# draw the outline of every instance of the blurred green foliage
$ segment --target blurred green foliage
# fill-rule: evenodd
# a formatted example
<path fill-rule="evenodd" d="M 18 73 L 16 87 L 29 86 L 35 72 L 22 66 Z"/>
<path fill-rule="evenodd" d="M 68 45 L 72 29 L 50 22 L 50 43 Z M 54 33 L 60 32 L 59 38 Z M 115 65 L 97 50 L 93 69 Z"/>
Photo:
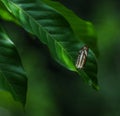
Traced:
<path fill-rule="evenodd" d="M 19 37 L 17 41 L 14 37 L 13 40 L 16 44 L 20 53 L 24 66 L 28 74 L 29 79 L 29 86 L 27 99 L 26 110 L 25 114 L 17 109 L 12 108 L 8 108 L 6 103 L 6 109 L 0 108 L 0 116 L 59 116 L 120 116 L 120 91 L 119 93 L 120 85 L 120 60 L 119 62 L 120 56 L 120 35 L 119 31 L 120 29 L 119 22 L 120 18 L 119 11 L 119 6 L 120 2 L 117 0 L 103 0 L 99 1 L 91 0 L 93 1 L 85 0 L 76 0 L 72 1 L 68 0 L 59 0 L 67 6 L 75 11 L 78 15 L 84 19 L 92 21 L 96 28 L 98 35 L 98 42 L 100 54 L 99 59 L 99 69 L 98 78 L 101 89 L 97 92 L 88 87 L 84 84 L 80 78 L 70 72 L 66 71 L 63 67 L 61 67 L 55 62 L 51 58 L 48 54 L 48 50 L 45 46 L 40 43 L 38 43 L 36 39 L 32 40 L 29 35 L 28 35 L 21 29 L 12 24 L 5 25 L 9 27 L 13 30 L 19 29 L 19 33 L 14 33 L 10 34 L 15 37 Z M 20 39 L 20 33 L 25 37 Z"/>

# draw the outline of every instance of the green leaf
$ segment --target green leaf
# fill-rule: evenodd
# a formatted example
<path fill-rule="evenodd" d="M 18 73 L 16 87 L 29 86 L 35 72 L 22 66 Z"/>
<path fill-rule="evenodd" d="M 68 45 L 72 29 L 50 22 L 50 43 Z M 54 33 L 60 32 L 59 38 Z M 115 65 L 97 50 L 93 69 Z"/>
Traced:
<path fill-rule="evenodd" d="M 2 2 L 0 0 L 0 18 L 4 20 L 9 21 L 16 22 L 18 24 L 17 20 L 16 20 L 12 14 L 11 15 L 9 11 L 8 13 L 8 11 Z"/>
<path fill-rule="evenodd" d="M 3 27 L 0 22 L 0 91 L 7 91 L 11 93 L 13 97 L 16 101 L 21 102 L 22 105 L 25 105 L 26 99 L 27 84 L 27 80 L 25 72 L 22 66 L 21 61 L 15 46 L 12 41 L 11 41 L 6 33 L 3 29 Z"/>
<path fill-rule="evenodd" d="M 93 26 L 89 21 L 85 21 L 81 19 L 76 15 L 75 14 L 74 12 L 68 9 L 60 3 L 56 1 L 48 0 L 43 0 L 45 3 L 53 8 L 58 12 L 67 20 L 76 36 L 90 47 L 96 54 L 98 56 L 97 40 L 96 34 Z"/>
<path fill-rule="evenodd" d="M 84 43 L 83 44 L 83 39 L 79 38 L 77 38 L 78 36 L 74 34 L 78 32 L 76 31 L 72 31 L 74 30 L 71 26 L 69 21 L 54 8 L 51 6 L 47 5 L 41 0 L 1 0 L 4 4 L 8 10 L 19 22 L 24 29 L 33 34 L 37 36 L 41 42 L 47 45 L 53 58 L 62 65 L 68 69 L 77 73 L 90 85 L 97 89 L 98 88 L 97 83 L 97 64 L 95 54 L 91 51 L 93 50 L 89 49 L 87 60 L 85 67 L 81 70 L 76 69 L 75 64 L 78 54 L 79 50 L 88 42 Z M 88 22 L 83 21 L 79 23 L 78 22 L 80 29 L 80 33 L 84 35 L 83 37 L 86 35 L 87 38 L 91 37 L 90 35 L 91 33 L 92 27 L 89 26 Z M 90 40 L 93 38 L 90 38 L 89 42 Z"/>

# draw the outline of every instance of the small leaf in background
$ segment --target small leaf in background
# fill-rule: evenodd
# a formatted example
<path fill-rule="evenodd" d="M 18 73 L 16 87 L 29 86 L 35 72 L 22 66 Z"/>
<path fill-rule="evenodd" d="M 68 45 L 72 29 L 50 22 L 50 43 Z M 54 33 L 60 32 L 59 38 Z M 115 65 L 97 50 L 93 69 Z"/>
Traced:
<path fill-rule="evenodd" d="M 66 15 L 66 11 L 70 10 L 66 10 L 64 7 L 60 7 L 63 11 L 59 9 L 53 5 L 54 3 L 48 4 L 42 0 L 30 0 L 32 1 L 26 0 L 1 0 L 1 1 L 12 15 L 16 18 L 21 26 L 27 31 L 38 37 L 40 41 L 48 46 L 50 52 L 52 57 L 59 63 L 68 69 L 72 71 L 75 71 L 81 77 L 90 85 L 97 89 L 98 89 L 97 82 L 97 63 L 95 54 L 93 53 L 91 49 L 89 49 L 87 61 L 84 69 L 82 70 L 77 70 L 75 66 L 75 62 L 76 62 L 79 50 L 85 45 L 87 44 L 91 48 L 97 53 L 96 40 L 96 36 L 92 25 L 89 23 L 80 19 L 71 12 L 68 13 L 75 17 L 75 24 L 74 22 L 73 24 L 74 18 L 72 19 L 71 20 L 70 15 Z M 65 12 L 64 13 L 64 9 L 65 9 Z"/>
<path fill-rule="evenodd" d="M 27 84 L 27 80 L 25 72 L 22 66 L 21 61 L 15 46 L 11 40 L 9 38 L 7 34 L 3 29 L 2 25 L 0 23 L 0 91 L 7 91 L 11 93 L 13 97 L 16 101 L 21 102 L 21 103 L 24 107 L 26 100 Z"/>

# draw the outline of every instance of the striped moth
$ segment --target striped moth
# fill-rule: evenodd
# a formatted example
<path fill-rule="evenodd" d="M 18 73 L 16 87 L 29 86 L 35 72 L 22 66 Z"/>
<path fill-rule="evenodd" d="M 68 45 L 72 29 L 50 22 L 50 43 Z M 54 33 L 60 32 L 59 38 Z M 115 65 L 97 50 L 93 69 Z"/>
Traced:
<path fill-rule="evenodd" d="M 87 57 L 88 53 L 88 49 L 90 49 L 86 46 L 83 46 L 79 52 L 79 53 L 76 63 L 76 68 L 81 69 L 83 68 L 86 62 Z"/>

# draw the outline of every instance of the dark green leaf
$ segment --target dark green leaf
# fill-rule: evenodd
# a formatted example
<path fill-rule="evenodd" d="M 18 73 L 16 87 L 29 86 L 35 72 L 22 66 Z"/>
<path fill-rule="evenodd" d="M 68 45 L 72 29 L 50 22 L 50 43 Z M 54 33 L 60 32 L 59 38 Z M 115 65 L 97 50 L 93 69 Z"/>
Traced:
<path fill-rule="evenodd" d="M 79 50 L 86 44 L 91 42 L 89 42 L 83 43 L 82 34 L 84 38 L 85 36 L 93 42 L 94 38 L 90 35 L 94 33 L 95 32 L 90 32 L 94 30 L 93 29 L 88 22 L 83 21 L 79 22 L 77 26 L 82 27 L 77 30 L 79 30 L 81 34 L 80 35 L 81 38 L 77 38 L 78 31 L 74 30 L 72 25 L 71 22 L 68 23 L 64 16 L 59 13 L 56 9 L 51 6 L 47 5 L 43 2 L 39 0 L 1 0 L 4 4 L 10 13 L 14 15 L 24 29 L 38 37 L 40 41 L 47 45 L 51 53 L 52 57 L 62 65 L 68 69 L 76 72 L 90 85 L 91 85 L 97 89 L 98 88 L 97 83 L 97 67 L 96 58 L 93 52 L 89 49 L 89 53 L 85 67 L 81 70 L 77 70 L 75 66 L 75 62 L 76 62 Z M 83 42 L 87 41 L 89 40 L 83 40 L 85 41 Z"/>
<path fill-rule="evenodd" d="M 15 100 L 20 102 L 24 105 L 25 105 L 26 99 L 27 82 L 27 80 L 26 75 L 22 66 L 21 61 L 19 57 L 18 53 L 15 46 L 12 41 L 11 41 L 1 25 L 0 23 L 0 91 L 6 91 L 10 92 Z"/>

